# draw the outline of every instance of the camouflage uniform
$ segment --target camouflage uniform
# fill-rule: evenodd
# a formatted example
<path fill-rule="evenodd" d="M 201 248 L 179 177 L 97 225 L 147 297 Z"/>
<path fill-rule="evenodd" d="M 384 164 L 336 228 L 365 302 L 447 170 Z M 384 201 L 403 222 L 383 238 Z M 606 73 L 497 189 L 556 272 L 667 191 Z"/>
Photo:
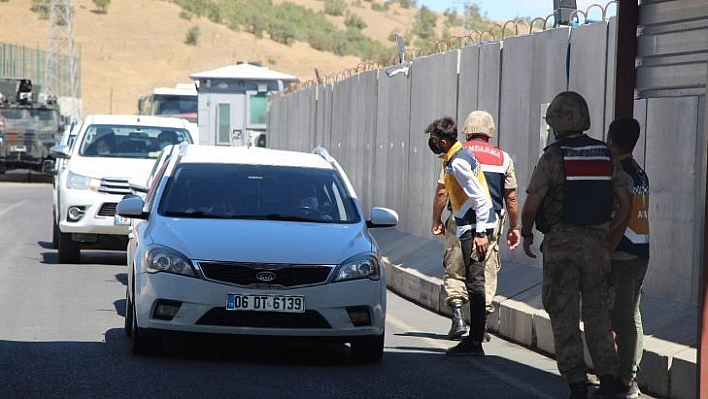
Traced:
<path fill-rule="evenodd" d="M 543 269 L 542 302 L 551 319 L 558 368 L 561 374 L 569 384 L 582 382 L 587 377 L 583 343 L 579 326 L 581 310 L 587 344 L 597 375 L 617 374 L 617 356 L 610 331 L 609 310 L 609 292 L 608 277 L 611 269 L 607 222 L 599 225 L 579 226 L 568 225 L 562 222 L 565 176 L 561 149 L 552 146 L 543 154 L 531 178 L 527 191 L 545 198 L 538 212 L 546 212 L 551 230 L 545 234 L 541 249 L 543 253 Z M 613 187 L 626 186 L 626 176 L 622 173 L 620 164 L 613 160 Z"/>

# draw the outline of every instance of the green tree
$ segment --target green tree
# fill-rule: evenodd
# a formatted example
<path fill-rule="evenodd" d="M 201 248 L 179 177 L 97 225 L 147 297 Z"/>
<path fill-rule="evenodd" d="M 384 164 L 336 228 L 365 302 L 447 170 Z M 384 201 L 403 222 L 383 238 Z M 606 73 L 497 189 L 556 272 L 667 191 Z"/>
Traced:
<path fill-rule="evenodd" d="M 40 19 L 45 19 L 45 20 L 49 18 L 49 14 L 50 8 L 49 0 L 32 0 L 32 4 L 30 8 L 31 11 L 37 13 Z"/>
<path fill-rule="evenodd" d="M 417 35 L 422 39 L 431 39 L 431 40 L 435 38 L 435 28 L 437 21 L 437 16 L 434 12 L 430 11 L 427 7 L 423 6 L 418 13 L 416 21 L 413 27 L 413 32 Z"/>
<path fill-rule="evenodd" d="M 325 0 L 324 7 L 324 12 L 329 15 L 336 16 L 340 16 L 344 15 L 344 13 L 347 7 L 346 3 L 342 0 Z"/>
<path fill-rule="evenodd" d="M 200 34 L 200 30 L 198 26 L 192 26 L 188 31 L 184 43 L 188 45 L 196 46 L 197 45 Z"/>
<path fill-rule="evenodd" d="M 356 29 L 361 30 L 365 29 L 367 26 L 366 22 L 362 18 L 357 15 L 353 13 L 348 12 L 344 22 L 345 26 Z"/>
<path fill-rule="evenodd" d="M 110 0 L 93 0 L 93 2 L 96 6 L 97 7 L 99 12 L 105 14 L 107 13 L 107 9 L 110 3 Z"/>

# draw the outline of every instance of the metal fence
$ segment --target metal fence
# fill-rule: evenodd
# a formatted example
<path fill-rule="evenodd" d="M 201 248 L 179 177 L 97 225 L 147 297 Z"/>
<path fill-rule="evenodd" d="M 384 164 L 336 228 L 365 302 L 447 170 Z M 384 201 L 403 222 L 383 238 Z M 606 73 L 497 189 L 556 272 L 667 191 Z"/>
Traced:
<path fill-rule="evenodd" d="M 19 77 L 28 78 L 42 87 L 46 86 L 45 80 L 48 52 L 37 48 L 33 48 L 23 45 L 0 43 L 0 76 L 9 77 Z M 60 85 L 54 89 L 52 94 L 62 97 L 70 97 L 72 94 L 70 85 Z M 60 75 L 56 78 L 63 82 L 70 82 L 69 68 L 58 68 L 53 72 Z M 78 86 L 77 94 L 79 98 L 81 93 L 80 82 L 80 58 L 77 57 L 76 61 L 77 69 L 76 81 Z M 57 55 L 57 59 L 60 64 L 69 65 L 69 57 L 65 55 Z"/>

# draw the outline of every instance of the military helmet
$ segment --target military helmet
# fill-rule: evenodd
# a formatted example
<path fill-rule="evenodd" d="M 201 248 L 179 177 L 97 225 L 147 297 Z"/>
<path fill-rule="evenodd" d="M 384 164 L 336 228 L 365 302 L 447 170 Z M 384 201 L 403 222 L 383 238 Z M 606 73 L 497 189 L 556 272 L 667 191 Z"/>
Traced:
<path fill-rule="evenodd" d="M 582 132 L 588 130 L 591 124 L 587 102 L 578 92 L 566 91 L 558 94 L 551 102 L 546 112 L 546 123 L 557 132 Z"/>
<path fill-rule="evenodd" d="M 495 124 L 492 115 L 485 111 L 475 110 L 468 115 L 465 121 L 463 129 L 463 134 L 467 135 L 474 134 L 483 134 L 489 137 L 494 137 L 495 133 Z"/>

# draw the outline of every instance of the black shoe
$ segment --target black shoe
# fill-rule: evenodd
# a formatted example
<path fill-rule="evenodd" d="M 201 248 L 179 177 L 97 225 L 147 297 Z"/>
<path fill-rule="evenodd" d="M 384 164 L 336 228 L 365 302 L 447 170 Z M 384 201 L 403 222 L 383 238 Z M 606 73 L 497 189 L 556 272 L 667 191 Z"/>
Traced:
<path fill-rule="evenodd" d="M 641 395 L 641 391 L 639 389 L 636 380 L 632 379 L 629 386 L 627 386 L 622 383 L 619 384 L 617 393 L 615 398 L 626 399 L 637 399 Z"/>
<path fill-rule="evenodd" d="M 587 387 L 585 382 L 579 382 L 570 384 L 569 383 L 570 393 L 569 399 L 587 399 Z"/>
<path fill-rule="evenodd" d="M 485 356 L 484 350 L 483 350 L 481 342 L 476 342 L 469 338 L 465 338 L 457 345 L 446 350 L 446 356 Z"/>
<path fill-rule="evenodd" d="M 616 398 L 621 391 L 623 387 L 623 385 L 619 379 L 611 375 L 604 375 L 599 377 L 600 381 L 600 387 L 593 393 L 593 397 L 599 399 L 603 399 Z"/>

